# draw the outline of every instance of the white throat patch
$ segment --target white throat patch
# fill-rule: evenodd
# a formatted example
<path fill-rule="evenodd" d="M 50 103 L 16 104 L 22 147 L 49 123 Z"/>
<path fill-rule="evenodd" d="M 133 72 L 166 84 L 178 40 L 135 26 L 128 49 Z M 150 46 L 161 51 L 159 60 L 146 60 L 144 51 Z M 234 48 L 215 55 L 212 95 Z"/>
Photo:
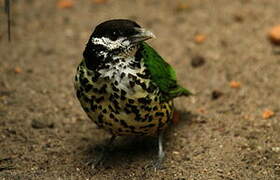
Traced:
<path fill-rule="evenodd" d="M 129 43 L 129 41 L 124 38 L 120 38 L 114 41 L 113 41 L 110 39 L 106 37 L 96 38 L 93 37 L 91 41 L 92 41 L 93 44 L 97 45 L 101 45 L 105 47 L 109 50 L 113 50 L 115 49 L 128 47 Z"/>

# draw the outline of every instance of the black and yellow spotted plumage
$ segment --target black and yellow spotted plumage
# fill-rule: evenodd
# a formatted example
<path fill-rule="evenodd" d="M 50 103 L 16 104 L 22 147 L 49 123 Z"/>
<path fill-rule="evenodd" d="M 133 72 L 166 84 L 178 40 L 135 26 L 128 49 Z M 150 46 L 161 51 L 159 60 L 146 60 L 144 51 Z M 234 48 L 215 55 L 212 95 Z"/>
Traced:
<path fill-rule="evenodd" d="M 173 102 L 173 98 L 184 95 L 189 96 L 190 92 L 177 84 L 176 77 L 174 70 L 144 41 L 155 36 L 151 32 L 144 29 L 134 22 L 129 20 L 111 20 L 100 24 L 96 27 L 89 40 L 83 54 L 84 58 L 78 67 L 75 79 L 75 85 L 77 96 L 83 108 L 87 114 L 99 127 L 103 128 L 115 136 L 124 135 L 159 135 L 168 125 L 171 120 L 174 111 Z"/>
<path fill-rule="evenodd" d="M 159 88 L 149 79 L 150 76 L 143 63 L 135 64 L 133 66 L 129 67 L 129 62 L 122 62 L 121 58 L 120 62 L 116 64 L 117 69 L 113 70 L 117 73 L 110 73 L 103 75 L 97 72 L 90 72 L 83 61 L 78 68 L 78 73 L 76 78 L 77 96 L 79 99 L 83 108 L 87 113 L 88 115 L 98 126 L 103 128 L 115 135 L 157 135 L 157 133 L 165 128 L 172 117 L 173 109 L 172 101 L 162 102 L 161 101 Z M 125 68 L 131 68 L 127 72 Z"/>

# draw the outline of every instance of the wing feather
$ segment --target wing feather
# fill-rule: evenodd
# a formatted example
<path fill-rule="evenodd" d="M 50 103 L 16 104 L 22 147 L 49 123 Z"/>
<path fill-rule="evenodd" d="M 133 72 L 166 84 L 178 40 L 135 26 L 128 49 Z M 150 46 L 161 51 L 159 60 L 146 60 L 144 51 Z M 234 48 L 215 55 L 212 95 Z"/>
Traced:
<path fill-rule="evenodd" d="M 144 63 L 151 74 L 152 83 L 153 81 L 157 87 L 158 86 L 163 95 L 161 100 L 163 101 L 167 101 L 179 96 L 188 96 L 192 94 L 190 91 L 182 87 L 177 83 L 176 74 L 173 68 L 166 62 L 163 59 L 154 49 L 147 44 L 147 43 L 143 42 L 142 45 L 141 54 L 144 59 Z"/>

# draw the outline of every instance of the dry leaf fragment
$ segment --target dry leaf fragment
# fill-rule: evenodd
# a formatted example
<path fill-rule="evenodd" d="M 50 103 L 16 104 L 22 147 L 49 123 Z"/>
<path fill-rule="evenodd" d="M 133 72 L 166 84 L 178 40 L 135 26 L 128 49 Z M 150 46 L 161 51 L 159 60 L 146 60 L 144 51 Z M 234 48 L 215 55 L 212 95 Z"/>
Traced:
<path fill-rule="evenodd" d="M 206 36 L 202 34 L 199 34 L 195 36 L 194 41 L 199 44 L 203 43 L 206 39 Z"/>
<path fill-rule="evenodd" d="M 233 88 L 240 88 L 241 84 L 239 82 L 235 81 L 231 81 L 230 83 L 230 87 Z"/>
<path fill-rule="evenodd" d="M 268 37 L 272 43 L 279 45 L 280 45 L 280 25 L 278 25 L 271 28 L 271 29 L 268 33 Z"/>
<path fill-rule="evenodd" d="M 23 70 L 19 67 L 15 67 L 14 70 L 15 73 L 21 73 L 22 71 Z"/>
<path fill-rule="evenodd" d="M 93 0 L 94 3 L 99 4 L 103 4 L 107 2 L 107 0 Z"/>
<path fill-rule="evenodd" d="M 273 111 L 269 110 L 265 110 L 262 114 L 263 119 L 268 119 L 274 116 L 275 113 Z"/>
<path fill-rule="evenodd" d="M 57 7 L 61 8 L 62 9 L 69 8 L 73 7 L 74 4 L 72 0 L 59 0 L 57 3 Z"/>
<path fill-rule="evenodd" d="M 197 112 L 200 113 L 206 114 L 207 113 L 205 109 L 203 108 L 199 108 L 198 107 Z"/>
<path fill-rule="evenodd" d="M 178 5 L 177 3 L 176 9 L 177 11 L 181 11 L 189 8 L 189 7 L 187 3 L 179 3 Z"/>
<path fill-rule="evenodd" d="M 172 122 L 175 124 L 177 124 L 179 122 L 180 118 L 180 113 L 178 111 L 174 111 L 173 116 Z"/>

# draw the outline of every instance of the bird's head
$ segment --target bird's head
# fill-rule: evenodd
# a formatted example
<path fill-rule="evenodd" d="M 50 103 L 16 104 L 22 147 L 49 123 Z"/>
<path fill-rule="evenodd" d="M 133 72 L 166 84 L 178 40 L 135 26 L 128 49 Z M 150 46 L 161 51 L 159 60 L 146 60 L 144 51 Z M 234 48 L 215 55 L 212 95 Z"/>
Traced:
<path fill-rule="evenodd" d="M 112 20 L 106 21 L 97 26 L 93 32 L 87 44 L 83 55 L 85 59 L 90 59 L 98 57 L 101 58 L 106 59 L 107 56 L 112 55 L 121 55 L 122 53 L 126 54 L 133 53 L 133 49 L 141 42 L 155 37 L 153 33 L 145 29 L 140 27 L 136 22 L 130 20 L 122 19 L 116 19 Z"/>

